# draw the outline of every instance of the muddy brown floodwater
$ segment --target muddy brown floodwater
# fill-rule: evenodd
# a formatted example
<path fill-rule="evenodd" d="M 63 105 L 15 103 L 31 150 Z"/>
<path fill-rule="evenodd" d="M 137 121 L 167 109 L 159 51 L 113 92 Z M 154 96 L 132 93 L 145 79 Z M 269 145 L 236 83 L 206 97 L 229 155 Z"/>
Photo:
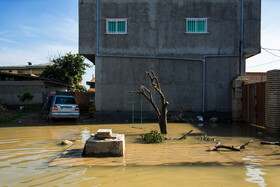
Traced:
<path fill-rule="evenodd" d="M 193 135 L 199 135 L 204 129 L 211 138 L 216 138 L 226 145 L 239 146 L 250 140 L 254 140 L 246 149 L 239 152 L 226 151 L 212 152 L 207 151 L 208 147 L 215 145 L 213 141 L 205 142 L 198 139 L 194 136 L 190 136 L 183 140 L 168 140 L 161 144 L 143 144 L 139 142 L 139 134 L 158 128 L 158 124 L 143 124 L 143 128 L 139 130 L 140 124 L 134 125 L 139 128 L 133 128 L 128 124 L 100 125 L 46 126 L 14 127 L 6 127 L 0 128 L 0 186 L 113 186 L 117 187 L 156 186 L 252 186 L 280 186 L 279 176 L 280 172 L 280 146 L 270 146 L 260 145 L 260 139 L 249 136 L 244 132 L 244 128 L 232 126 L 228 127 L 216 125 L 207 125 L 175 124 L 169 123 L 168 128 L 168 137 L 177 138 L 193 128 Z M 90 135 L 101 128 L 112 129 L 114 133 L 120 133 L 125 134 L 126 152 L 124 158 L 83 158 L 79 155 L 84 142 Z M 74 144 L 70 147 L 58 145 L 64 139 L 73 140 Z"/>

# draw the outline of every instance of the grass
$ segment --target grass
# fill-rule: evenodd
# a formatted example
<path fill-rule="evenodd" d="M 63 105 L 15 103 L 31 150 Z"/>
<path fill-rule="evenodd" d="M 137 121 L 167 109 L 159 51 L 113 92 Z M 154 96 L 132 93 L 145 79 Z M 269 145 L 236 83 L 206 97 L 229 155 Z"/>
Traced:
<path fill-rule="evenodd" d="M 4 116 L 0 117 L 0 125 L 5 124 L 9 124 L 14 122 L 19 118 L 25 115 L 29 115 L 28 114 L 37 112 L 42 110 L 42 108 L 41 107 L 33 106 L 29 106 L 27 109 L 27 110 L 24 108 L 11 116 L 6 117 Z"/>
<path fill-rule="evenodd" d="M 27 113 L 25 113 L 25 107 L 23 108 L 21 112 L 26 114 L 30 113 L 39 112 L 37 111 L 42 111 L 42 107 L 34 106 L 28 106 L 27 111 Z"/>
<path fill-rule="evenodd" d="M 6 124 L 14 122 L 15 120 L 22 116 L 22 112 L 21 111 L 12 116 L 6 117 L 0 117 L 0 124 Z"/>

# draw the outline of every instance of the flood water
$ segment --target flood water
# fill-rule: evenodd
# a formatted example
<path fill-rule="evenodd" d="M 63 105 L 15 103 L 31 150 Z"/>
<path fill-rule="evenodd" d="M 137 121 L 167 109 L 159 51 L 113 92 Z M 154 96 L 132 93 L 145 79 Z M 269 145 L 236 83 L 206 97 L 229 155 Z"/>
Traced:
<path fill-rule="evenodd" d="M 203 125 L 175 124 L 169 123 L 168 128 L 168 138 L 178 138 L 192 129 L 194 136 L 189 136 L 183 140 L 168 140 L 161 144 L 142 144 L 139 140 L 139 134 L 158 128 L 158 124 L 142 124 L 142 130 L 140 124 L 134 125 L 138 128 L 133 128 L 128 124 L 100 125 L 68 125 L 17 127 L 0 127 L 0 186 L 117 186 L 154 186 L 225 186 L 280 186 L 279 176 L 280 172 L 280 146 L 260 145 L 261 139 L 251 136 L 257 134 L 260 138 L 263 133 L 244 127 L 225 124 L 221 126 L 214 124 Z M 65 156 L 60 155 L 67 150 L 80 150 L 83 144 L 91 133 L 95 133 L 99 129 L 112 129 L 114 133 L 125 134 L 126 152 L 123 158 L 83 158 L 76 154 Z M 227 151 L 211 152 L 207 151 L 209 147 L 215 145 L 215 141 L 202 141 L 196 137 L 200 135 L 204 129 L 209 137 L 218 139 L 225 145 L 239 146 L 250 140 L 254 140 L 248 147 L 240 152 Z M 64 138 L 75 142 L 72 147 L 58 145 Z"/>

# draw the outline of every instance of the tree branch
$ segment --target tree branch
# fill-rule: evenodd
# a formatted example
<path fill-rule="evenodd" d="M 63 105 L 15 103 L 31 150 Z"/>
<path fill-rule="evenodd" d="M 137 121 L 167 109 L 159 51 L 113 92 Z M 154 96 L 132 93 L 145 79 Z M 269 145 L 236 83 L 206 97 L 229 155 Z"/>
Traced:
<path fill-rule="evenodd" d="M 150 72 L 146 72 L 146 73 L 149 77 L 152 85 L 154 88 L 159 94 L 163 103 L 164 103 L 164 105 L 166 108 L 169 104 L 168 100 L 167 102 L 164 95 L 161 90 L 158 78 L 152 70 L 150 74 Z"/>
<path fill-rule="evenodd" d="M 269 145 L 280 145 L 280 142 L 271 142 L 261 141 L 260 144 Z"/>
<path fill-rule="evenodd" d="M 245 149 L 245 147 L 250 143 L 254 141 L 252 140 L 249 141 L 242 145 L 238 147 L 237 148 L 241 150 L 241 149 Z"/>
<path fill-rule="evenodd" d="M 190 130 L 189 132 L 185 134 L 181 137 L 180 136 L 179 140 L 183 139 L 187 139 L 186 138 L 187 135 L 188 137 L 189 133 L 190 135 L 193 130 Z"/>
<path fill-rule="evenodd" d="M 218 143 L 214 146 L 209 148 L 209 151 L 218 151 L 218 149 L 225 148 L 223 149 L 228 149 L 234 151 L 242 151 L 240 150 L 245 149 L 245 145 L 246 146 L 251 142 L 253 142 L 253 140 L 249 140 L 251 141 L 247 142 L 244 144 L 235 148 L 234 146 L 228 146 L 224 145 L 220 142 L 216 142 Z"/>
<path fill-rule="evenodd" d="M 156 111 L 156 112 L 158 116 L 158 118 L 161 114 L 160 110 L 159 109 L 156 105 L 153 99 L 151 91 L 144 86 L 142 85 L 141 84 L 140 91 L 130 91 L 129 93 L 139 94 L 144 95 L 144 96 L 152 105 Z"/>
<path fill-rule="evenodd" d="M 145 96 L 145 97 L 149 102 L 150 100 L 150 102 L 156 111 L 156 112 L 158 116 L 158 118 L 161 114 L 159 109 L 156 105 L 153 99 L 151 91 L 144 86 L 141 86 L 140 89 L 140 93 Z M 148 93 L 149 95 L 146 94 Z"/>

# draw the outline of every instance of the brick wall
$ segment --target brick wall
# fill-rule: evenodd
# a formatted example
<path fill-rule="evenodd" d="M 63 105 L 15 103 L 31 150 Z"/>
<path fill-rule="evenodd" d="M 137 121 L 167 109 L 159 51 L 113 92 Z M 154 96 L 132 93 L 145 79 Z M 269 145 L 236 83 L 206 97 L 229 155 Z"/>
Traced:
<path fill-rule="evenodd" d="M 280 129 L 280 70 L 273 70 L 267 72 L 266 92 L 265 114 L 265 120 L 266 126 L 270 129 Z"/>
<path fill-rule="evenodd" d="M 267 73 L 265 72 L 246 72 L 246 78 L 248 78 L 248 82 L 249 84 L 252 83 L 262 82 L 266 82 L 267 78 Z"/>
<path fill-rule="evenodd" d="M 240 76 L 233 80 L 232 85 L 232 120 L 235 121 L 242 121 L 242 88 L 243 84 L 247 83 L 248 81 L 248 79 L 244 76 Z"/>
<path fill-rule="evenodd" d="M 81 113 L 88 113 L 89 109 L 89 105 L 90 103 L 89 101 L 91 97 L 94 98 L 95 98 L 95 92 L 75 92 L 75 95 L 74 95 L 79 105 Z"/>

